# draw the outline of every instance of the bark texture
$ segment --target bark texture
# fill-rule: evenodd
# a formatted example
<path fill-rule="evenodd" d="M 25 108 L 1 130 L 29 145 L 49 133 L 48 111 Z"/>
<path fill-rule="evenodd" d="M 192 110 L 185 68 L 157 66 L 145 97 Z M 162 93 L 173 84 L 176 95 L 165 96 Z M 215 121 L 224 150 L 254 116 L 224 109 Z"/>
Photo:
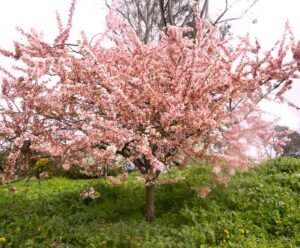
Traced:
<path fill-rule="evenodd" d="M 154 209 L 154 196 L 155 184 L 153 183 L 151 183 L 146 185 L 146 219 L 148 222 L 152 222 L 155 218 Z"/>

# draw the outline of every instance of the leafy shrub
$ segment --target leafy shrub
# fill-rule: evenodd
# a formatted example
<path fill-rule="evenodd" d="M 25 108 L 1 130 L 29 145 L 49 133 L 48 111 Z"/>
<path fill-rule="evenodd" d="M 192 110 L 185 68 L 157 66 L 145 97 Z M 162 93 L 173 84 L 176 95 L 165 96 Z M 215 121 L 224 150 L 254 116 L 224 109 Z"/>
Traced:
<path fill-rule="evenodd" d="M 33 170 L 36 177 L 36 178 L 40 179 L 42 174 L 47 174 L 47 177 L 52 176 L 53 166 L 53 165 L 52 161 L 48 158 L 40 158 L 33 166 Z"/>
<path fill-rule="evenodd" d="M 118 166 L 119 167 L 113 167 L 108 169 L 108 171 L 107 175 L 110 176 L 116 177 L 117 176 L 123 173 L 124 173 L 124 171 L 122 167 Z"/>
<path fill-rule="evenodd" d="M 86 174 L 83 173 L 80 165 L 73 165 L 67 170 L 63 169 L 62 165 L 61 163 L 56 172 L 56 176 L 65 177 L 71 179 L 87 179 L 92 178 Z"/>

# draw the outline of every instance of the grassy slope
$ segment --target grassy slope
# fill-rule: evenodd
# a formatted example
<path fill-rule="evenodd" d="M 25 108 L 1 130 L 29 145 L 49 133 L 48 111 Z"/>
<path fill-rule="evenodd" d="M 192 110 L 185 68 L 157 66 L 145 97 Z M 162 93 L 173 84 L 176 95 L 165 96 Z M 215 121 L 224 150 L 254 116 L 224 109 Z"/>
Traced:
<path fill-rule="evenodd" d="M 156 192 L 156 221 L 151 224 L 145 223 L 143 215 L 145 194 L 143 185 L 138 183 L 135 178 L 137 174 L 132 173 L 127 182 L 120 186 L 113 186 L 103 180 L 78 180 L 74 181 L 61 178 L 55 178 L 40 182 L 36 180 L 15 183 L 18 189 L 16 194 L 10 193 L 6 186 L 0 186 L 0 238 L 5 237 L 6 241 L 0 245 L 4 247 L 149 247 L 272 247 L 300 247 L 300 159 L 281 159 L 266 163 L 258 168 L 234 176 L 227 188 L 218 187 L 205 199 L 200 199 L 191 187 L 197 185 L 208 186 L 210 178 L 207 165 L 200 165 L 180 170 L 175 170 L 161 178 L 172 178 L 180 176 L 186 178 L 175 183 L 159 185 Z M 88 186 L 93 186 L 101 193 L 101 197 L 92 201 L 85 201 L 79 198 L 79 193 Z"/>

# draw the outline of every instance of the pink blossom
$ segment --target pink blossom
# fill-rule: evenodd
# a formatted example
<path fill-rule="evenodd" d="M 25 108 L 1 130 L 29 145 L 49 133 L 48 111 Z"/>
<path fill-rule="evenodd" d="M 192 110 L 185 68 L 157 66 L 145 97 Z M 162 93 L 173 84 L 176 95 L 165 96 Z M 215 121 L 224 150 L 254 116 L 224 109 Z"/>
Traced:
<path fill-rule="evenodd" d="M 206 187 L 193 187 L 194 191 L 195 190 L 199 197 L 203 198 L 207 198 L 206 197 L 211 191 L 211 189 Z"/>
<path fill-rule="evenodd" d="M 70 164 L 65 162 L 62 166 L 64 170 L 69 170 L 70 168 Z"/>
<path fill-rule="evenodd" d="M 293 85 L 292 80 L 298 76 L 299 66 L 299 43 L 296 44 L 288 27 L 284 35 L 271 51 L 263 51 L 258 41 L 252 43 L 249 36 L 241 37 L 236 47 L 232 47 L 228 40 L 220 39 L 219 31 L 207 21 L 196 20 L 196 37 L 192 41 L 183 34 L 189 29 L 169 26 L 157 41 L 150 44 L 143 44 L 133 30 L 111 9 L 107 18 L 107 30 L 89 45 L 89 38 L 82 32 L 82 41 L 70 45 L 69 40 L 76 1 L 72 1 L 66 24 L 62 23 L 61 19 L 57 14 L 57 20 L 59 31 L 54 41 L 48 42 L 34 30 L 28 32 L 18 28 L 24 40 L 13 43 L 15 47 L 13 53 L 0 48 L 0 54 L 13 60 L 14 68 L 20 76 L 16 77 L 12 71 L 0 66 L 0 72 L 3 77 L 0 98 L 0 136 L 7 149 L 11 149 L 11 154 L 4 163 L 3 180 L 9 180 L 18 169 L 24 171 L 29 169 L 30 160 L 37 151 L 65 161 L 63 167 L 68 170 L 71 164 L 81 164 L 84 171 L 97 175 L 99 167 L 104 164 L 109 166 L 114 165 L 116 156 L 123 156 L 125 160 L 132 161 L 144 176 L 146 183 L 153 183 L 168 164 L 180 163 L 181 168 L 194 159 L 203 159 L 214 164 L 215 183 L 227 185 L 227 178 L 220 176 L 221 172 L 232 174 L 235 170 L 249 168 L 254 164 L 247 154 L 249 147 L 273 146 L 279 151 L 283 141 L 272 139 L 277 137 L 269 123 L 261 119 L 262 112 L 257 105 L 264 99 L 285 102 L 284 95 Z M 107 178 L 114 184 L 118 184 L 121 179 Z M 112 45 L 108 46 L 103 45 L 105 39 L 110 40 Z M 293 58 L 289 58 L 289 52 L 293 52 Z M 94 163 L 85 163 L 89 158 Z M 21 60 L 17 65 L 15 59 Z"/>
<path fill-rule="evenodd" d="M 222 171 L 222 168 L 219 166 L 215 166 L 213 169 L 213 173 L 217 175 Z"/>
<path fill-rule="evenodd" d="M 100 193 L 96 191 L 93 187 L 89 187 L 87 190 L 81 193 L 80 192 L 80 197 L 84 199 L 96 199 L 96 198 L 100 197 Z"/>
<path fill-rule="evenodd" d="M 122 181 L 118 178 L 112 176 L 108 176 L 107 179 L 111 184 L 116 185 L 121 185 L 122 183 Z"/>
<path fill-rule="evenodd" d="M 219 175 L 214 178 L 214 182 L 219 185 L 222 185 L 227 186 L 228 184 L 228 180 L 224 177 Z"/>
<path fill-rule="evenodd" d="M 9 191 L 13 193 L 17 193 L 17 187 L 15 186 L 11 186 L 9 189 Z"/>

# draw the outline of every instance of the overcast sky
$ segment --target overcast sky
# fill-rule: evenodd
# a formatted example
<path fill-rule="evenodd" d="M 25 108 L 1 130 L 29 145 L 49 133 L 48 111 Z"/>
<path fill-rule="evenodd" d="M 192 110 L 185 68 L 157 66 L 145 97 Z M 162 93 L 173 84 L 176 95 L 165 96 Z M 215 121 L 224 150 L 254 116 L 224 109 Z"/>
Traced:
<path fill-rule="evenodd" d="M 32 27 L 39 31 L 43 29 L 46 40 L 52 41 L 57 33 L 57 29 L 55 11 L 59 11 L 63 20 L 66 20 L 68 10 L 71 0 L 11 0 L 7 1 L 1 1 L 0 16 L 0 32 L 1 36 L 0 43 L 0 48 L 12 48 L 12 40 L 20 38 L 15 30 L 15 26 L 20 26 L 26 30 L 28 30 Z M 296 39 L 300 39 L 300 17 L 299 13 L 300 7 L 300 0 L 286 0 L 282 1 L 268 0 L 260 0 L 247 17 L 240 21 L 235 22 L 233 29 L 235 33 L 243 34 L 250 33 L 250 35 L 258 37 L 264 48 L 269 48 L 282 36 L 286 20 L 289 20 L 291 26 L 294 32 Z M 78 0 L 74 20 L 74 29 L 72 32 L 71 39 L 78 40 L 81 29 L 85 31 L 89 37 L 104 30 L 105 20 L 106 14 L 104 6 L 104 0 Z M 281 116 L 280 124 L 289 126 L 294 129 L 300 129 L 300 112 L 286 106 L 272 103 L 264 103 L 262 107 L 265 110 Z M 300 106 L 300 80 L 294 82 L 293 88 L 287 95 L 290 100 L 295 104 Z M 220 3 L 223 0 L 213 0 L 211 1 Z M 252 23 L 253 19 L 257 19 L 257 24 Z M 1 58 L 0 62 L 3 63 Z"/>
<path fill-rule="evenodd" d="M 246 19 L 235 23 L 235 29 L 238 33 L 243 34 L 249 32 L 251 36 L 257 37 L 265 49 L 271 48 L 277 40 L 281 38 L 284 30 L 286 21 L 288 20 L 295 36 L 296 40 L 300 40 L 300 17 L 299 13 L 300 7 L 300 0 L 286 0 L 282 1 L 278 0 L 259 0 L 257 4 L 253 8 L 251 12 Z M 265 110 L 281 117 L 280 124 L 289 126 L 294 129 L 300 130 L 300 112 L 284 104 L 268 103 L 264 103 L 261 107 Z M 295 80 L 292 88 L 285 96 L 292 102 L 298 106 L 300 106 L 300 80 Z M 257 19 L 257 24 L 252 24 L 251 20 Z"/>

